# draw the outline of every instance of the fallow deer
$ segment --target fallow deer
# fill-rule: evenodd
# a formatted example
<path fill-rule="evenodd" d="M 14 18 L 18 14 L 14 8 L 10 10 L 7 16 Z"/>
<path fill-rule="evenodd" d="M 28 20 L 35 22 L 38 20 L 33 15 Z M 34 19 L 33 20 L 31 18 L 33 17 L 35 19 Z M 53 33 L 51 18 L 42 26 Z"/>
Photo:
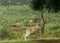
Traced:
<path fill-rule="evenodd" d="M 35 24 L 37 25 L 32 27 L 32 25 L 30 28 L 26 29 L 26 33 L 21 37 L 24 38 L 25 42 L 27 37 L 28 36 L 38 30 L 40 30 L 40 36 L 41 34 L 44 23 L 42 19 L 37 23 Z"/>

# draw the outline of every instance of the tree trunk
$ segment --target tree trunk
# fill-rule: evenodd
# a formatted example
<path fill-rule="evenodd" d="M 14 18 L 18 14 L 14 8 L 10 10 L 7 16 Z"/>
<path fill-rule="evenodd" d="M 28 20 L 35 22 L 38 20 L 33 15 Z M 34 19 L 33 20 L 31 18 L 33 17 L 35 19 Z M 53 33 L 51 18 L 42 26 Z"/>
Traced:
<path fill-rule="evenodd" d="M 40 24 L 41 29 L 41 33 L 43 33 L 45 21 L 44 22 L 43 11 L 42 9 L 41 14 L 41 21 L 40 22 L 41 26 Z"/>

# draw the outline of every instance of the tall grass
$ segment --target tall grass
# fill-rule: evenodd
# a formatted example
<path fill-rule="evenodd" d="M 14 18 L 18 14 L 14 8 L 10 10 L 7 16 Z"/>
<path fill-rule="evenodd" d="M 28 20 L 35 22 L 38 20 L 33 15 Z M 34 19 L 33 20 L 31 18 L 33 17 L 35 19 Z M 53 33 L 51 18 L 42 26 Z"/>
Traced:
<path fill-rule="evenodd" d="M 37 16 L 40 15 L 38 12 L 32 10 L 29 6 L 24 5 L 22 6 L 0 6 L 0 39 L 21 39 L 22 36 L 25 32 L 26 27 L 25 29 L 24 27 L 29 25 L 29 20 L 32 19 L 39 17 Z M 33 34 L 28 37 L 28 39 L 34 39 L 47 38 L 60 38 L 60 13 L 59 12 L 57 13 L 48 13 L 47 10 L 44 12 L 44 17 L 45 21 L 46 25 L 45 23 L 44 33 L 40 36 L 40 33 Z M 18 25 L 19 29 L 18 27 L 17 30 L 13 30 L 15 29 L 12 30 L 10 27 L 9 29 L 9 25 L 13 24 L 17 24 L 15 23 L 19 23 L 19 27 Z"/>

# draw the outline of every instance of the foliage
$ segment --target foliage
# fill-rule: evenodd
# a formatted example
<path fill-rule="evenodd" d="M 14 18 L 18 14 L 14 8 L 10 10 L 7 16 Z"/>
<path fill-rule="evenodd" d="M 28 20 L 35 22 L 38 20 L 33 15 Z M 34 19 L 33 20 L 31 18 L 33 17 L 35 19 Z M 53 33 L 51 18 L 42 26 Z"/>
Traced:
<path fill-rule="evenodd" d="M 32 3 L 31 1 L 32 4 L 31 3 L 32 7 L 35 11 L 36 10 L 40 10 L 40 12 L 43 8 L 45 4 L 45 0 L 32 0 Z"/>
<path fill-rule="evenodd" d="M 25 31 L 26 28 L 24 27 L 30 27 L 27 25 L 31 24 L 29 22 L 30 19 L 34 19 L 38 17 L 39 13 L 32 10 L 29 6 L 24 5 L 22 6 L 0 6 L 0 38 L 3 39 L 21 39 L 22 35 L 26 32 Z M 45 26 L 44 32 L 40 37 L 40 33 L 38 32 L 35 34 L 31 34 L 33 35 L 28 36 L 28 39 L 34 39 L 47 38 L 60 38 L 60 12 L 56 13 L 50 13 L 50 15 L 47 11 L 47 9 L 44 13 L 44 18 L 46 23 Z M 17 24 L 15 23 L 19 23 L 17 30 L 9 28 L 8 26 L 11 24 Z M 48 16 L 48 14 L 49 14 L 49 15 Z M 2 30 L 3 30 L 3 31 L 2 32 Z M 34 36 L 34 37 L 33 38 L 33 36 Z"/>
<path fill-rule="evenodd" d="M 30 0 L 0 0 L 0 5 L 6 6 L 9 5 L 28 5 L 30 2 Z"/>
<path fill-rule="evenodd" d="M 60 11 L 60 0 L 32 0 L 32 4 L 31 4 L 33 9 L 36 10 L 40 10 L 40 11 L 45 8 L 49 10 L 49 13 L 51 11 L 56 12 Z"/>

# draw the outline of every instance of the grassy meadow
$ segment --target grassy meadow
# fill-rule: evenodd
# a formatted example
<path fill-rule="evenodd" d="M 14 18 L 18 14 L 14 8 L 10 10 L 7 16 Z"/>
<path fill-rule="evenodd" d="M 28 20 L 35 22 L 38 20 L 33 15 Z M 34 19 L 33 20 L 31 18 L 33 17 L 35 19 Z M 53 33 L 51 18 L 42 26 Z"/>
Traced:
<path fill-rule="evenodd" d="M 22 35 L 25 33 L 25 29 L 28 28 L 30 24 L 29 21 L 30 19 L 34 19 L 38 17 L 39 14 L 40 16 L 39 12 L 37 12 L 33 10 L 28 6 L 26 5 L 22 5 L 24 6 L 0 6 L 0 40 L 8 40 L 15 39 L 13 40 L 17 39 L 21 39 Z M 48 10 L 44 11 L 44 12 L 45 26 L 44 31 L 42 35 L 39 34 L 39 32 L 35 33 L 37 34 L 32 34 L 26 38 L 28 39 L 26 40 L 30 39 L 28 40 L 33 39 L 38 39 L 43 38 L 41 39 L 45 38 L 48 39 L 46 38 L 51 38 L 55 39 L 56 38 L 60 38 L 60 12 L 56 13 L 50 13 L 52 12 L 48 13 L 47 11 Z M 11 25 L 15 25 L 13 24 L 17 24 L 17 27 L 13 29 L 13 28 L 9 26 Z M 35 25 L 34 23 L 33 25 Z M 27 28 L 25 28 L 25 27 L 26 27 Z M 7 43 L 8 43 L 8 42 L 7 41 Z M 18 41 L 18 43 L 19 43 L 19 42 Z M 22 43 L 23 43 L 23 42 L 22 41 Z"/>

